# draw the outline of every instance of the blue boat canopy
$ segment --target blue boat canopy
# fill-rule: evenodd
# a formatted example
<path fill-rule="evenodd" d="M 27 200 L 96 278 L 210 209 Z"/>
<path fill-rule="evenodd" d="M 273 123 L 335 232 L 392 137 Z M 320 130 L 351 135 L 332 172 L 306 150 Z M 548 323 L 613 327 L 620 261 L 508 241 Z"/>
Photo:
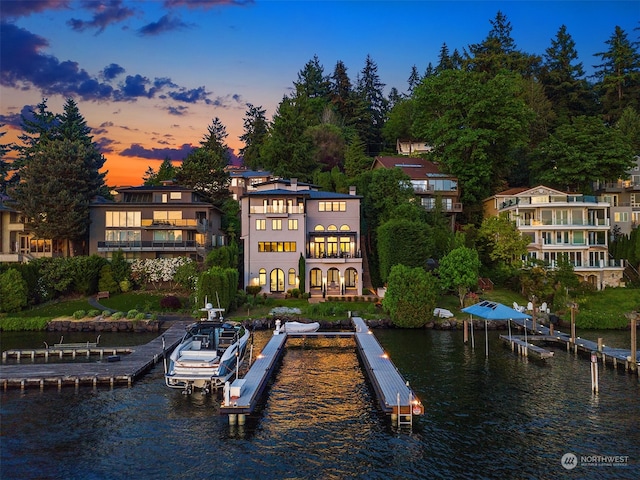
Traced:
<path fill-rule="evenodd" d="M 498 320 L 521 319 L 531 319 L 532 317 L 525 313 L 521 312 L 497 302 L 483 301 L 465 308 L 460 311 L 483 318 L 486 320 Z"/>

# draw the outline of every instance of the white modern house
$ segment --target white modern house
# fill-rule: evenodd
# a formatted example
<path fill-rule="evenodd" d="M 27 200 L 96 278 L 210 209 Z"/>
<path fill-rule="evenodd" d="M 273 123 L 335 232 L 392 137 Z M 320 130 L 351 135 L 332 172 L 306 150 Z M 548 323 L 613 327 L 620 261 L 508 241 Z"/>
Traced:
<path fill-rule="evenodd" d="M 529 239 L 528 254 L 530 258 L 539 259 L 554 268 L 561 256 L 566 255 L 573 265 L 575 273 L 583 280 L 599 288 L 623 286 L 624 262 L 611 259 L 608 253 L 608 244 L 611 226 L 610 217 L 610 204 L 599 200 L 593 196 L 563 192 L 541 185 L 533 188 L 516 188 L 505 191 L 488 198 L 484 201 L 485 214 L 497 215 L 506 213 L 509 219 L 515 222 L 520 232 Z"/>
<path fill-rule="evenodd" d="M 277 179 L 253 186 L 254 190 L 241 197 L 242 239 L 244 246 L 244 285 L 261 285 L 263 294 L 283 294 L 292 289 L 300 288 L 314 296 L 362 295 L 362 258 L 360 252 L 360 197 L 356 195 L 354 186 L 348 194 L 319 191 L 316 186 L 292 180 Z M 304 269 L 304 285 L 300 285 L 301 269 Z"/>

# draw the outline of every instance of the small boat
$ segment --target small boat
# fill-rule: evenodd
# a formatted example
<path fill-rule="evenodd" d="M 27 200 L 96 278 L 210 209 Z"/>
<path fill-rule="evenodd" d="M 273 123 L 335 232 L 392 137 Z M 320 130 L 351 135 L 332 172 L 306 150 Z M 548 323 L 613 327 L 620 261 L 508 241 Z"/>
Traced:
<path fill-rule="evenodd" d="M 450 318 L 454 316 L 454 314 L 450 311 L 446 309 L 442 308 L 435 308 L 433 312 L 433 315 L 438 317 L 441 318 Z"/>
<path fill-rule="evenodd" d="M 280 320 L 276 320 L 276 328 L 273 334 L 288 333 L 311 333 L 315 332 L 319 329 L 320 325 L 318 322 L 306 323 L 294 321 L 286 321 L 283 326 Z"/>
<path fill-rule="evenodd" d="M 169 359 L 169 366 L 165 370 L 165 377 L 166 385 L 172 388 L 182 389 L 184 394 L 191 394 L 194 388 L 200 389 L 203 394 L 222 387 L 229 378 L 237 373 L 237 369 L 245 353 L 250 334 L 249 330 L 238 324 L 234 324 L 224 321 L 223 316 L 224 308 L 214 308 L 211 303 L 207 303 L 201 311 L 207 312 L 207 317 L 188 326 L 184 337 L 172 353 Z"/>

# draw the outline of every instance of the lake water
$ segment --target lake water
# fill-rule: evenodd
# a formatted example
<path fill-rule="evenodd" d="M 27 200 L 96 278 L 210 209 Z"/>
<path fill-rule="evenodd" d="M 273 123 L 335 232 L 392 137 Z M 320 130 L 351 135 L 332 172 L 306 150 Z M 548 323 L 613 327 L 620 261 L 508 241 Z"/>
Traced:
<path fill-rule="evenodd" d="M 559 348 L 547 363 L 516 356 L 497 339 L 500 332 L 489 332 L 489 358 L 485 355 L 483 331 L 476 331 L 476 349 L 463 344 L 462 332 L 423 330 L 378 330 L 374 333 L 425 406 L 425 416 L 415 418 L 412 432 L 395 428 L 377 408 L 374 394 L 360 367 L 353 339 L 290 340 L 258 412 L 243 426 L 230 426 L 226 417 L 218 414 L 219 397 L 196 394 L 186 396 L 165 386 L 161 363 L 130 387 L 114 387 L 10 390 L 1 394 L 0 477 L 4 479 L 245 479 L 552 479 L 557 478 L 640 479 L 640 385 L 636 376 L 600 366 L 600 394 L 591 394 L 589 361 Z M 625 347 L 628 333 L 583 333 L 589 339 L 607 335 L 605 343 Z M 29 338 L 3 333 L 2 350 L 19 346 Z M 256 332 L 254 354 L 267 342 L 271 332 Z M 560 460 L 566 453 L 575 455 L 577 465 L 572 469 L 564 468 Z"/>

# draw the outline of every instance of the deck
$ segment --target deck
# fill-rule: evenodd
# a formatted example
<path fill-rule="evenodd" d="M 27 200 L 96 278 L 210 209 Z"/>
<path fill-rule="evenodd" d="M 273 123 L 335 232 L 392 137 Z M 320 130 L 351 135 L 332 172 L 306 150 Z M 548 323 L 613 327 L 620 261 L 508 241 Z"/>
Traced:
<path fill-rule="evenodd" d="M 627 371 L 637 371 L 640 364 L 640 351 L 636 352 L 635 364 L 631 358 L 631 350 L 609 347 L 597 343 L 577 336 L 573 343 L 570 335 L 556 330 L 552 334 L 549 328 L 538 323 L 535 324 L 535 328 L 532 320 L 528 319 L 524 320 L 509 320 L 532 334 L 525 337 L 518 336 L 522 341 L 528 343 L 531 348 L 532 342 L 552 343 L 564 345 L 568 351 L 573 349 L 574 353 L 582 352 L 590 354 L 594 351 L 606 366 L 608 361 L 615 368 L 622 364 Z"/>
<path fill-rule="evenodd" d="M 187 325 L 192 322 L 182 321 L 175 323 L 161 335 L 145 345 L 116 349 L 116 353 L 127 351 L 132 353 L 123 354 L 119 361 L 111 362 L 105 361 L 89 363 L 21 363 L 9 365 L 3 363 L 0 369 L 0 383 L 5 391 L 11 387 L 17 388 L 55 386 L 59 388 L 63 386 L 70 386 L 108 384 L 112 386 L 118 384 L 125 384 L 130 386 L 138 377 L 164 358 L 164 353 L 170 351 L 179 343 L 183 336 Z M 99 356 L 99 350 L 104 350 L 103 355 L 114 350 L 107 347 L 97 349 L 82 347 L 77 348 L 49 349 L 49 356 L 64 354 L 77 355 L 91 355 L 94 349 Z M 34 357 L 40 354 L 40 350 L 21 350 L 21 358 Z M 18 355 L 15 351 L 11 355 Z"/>

